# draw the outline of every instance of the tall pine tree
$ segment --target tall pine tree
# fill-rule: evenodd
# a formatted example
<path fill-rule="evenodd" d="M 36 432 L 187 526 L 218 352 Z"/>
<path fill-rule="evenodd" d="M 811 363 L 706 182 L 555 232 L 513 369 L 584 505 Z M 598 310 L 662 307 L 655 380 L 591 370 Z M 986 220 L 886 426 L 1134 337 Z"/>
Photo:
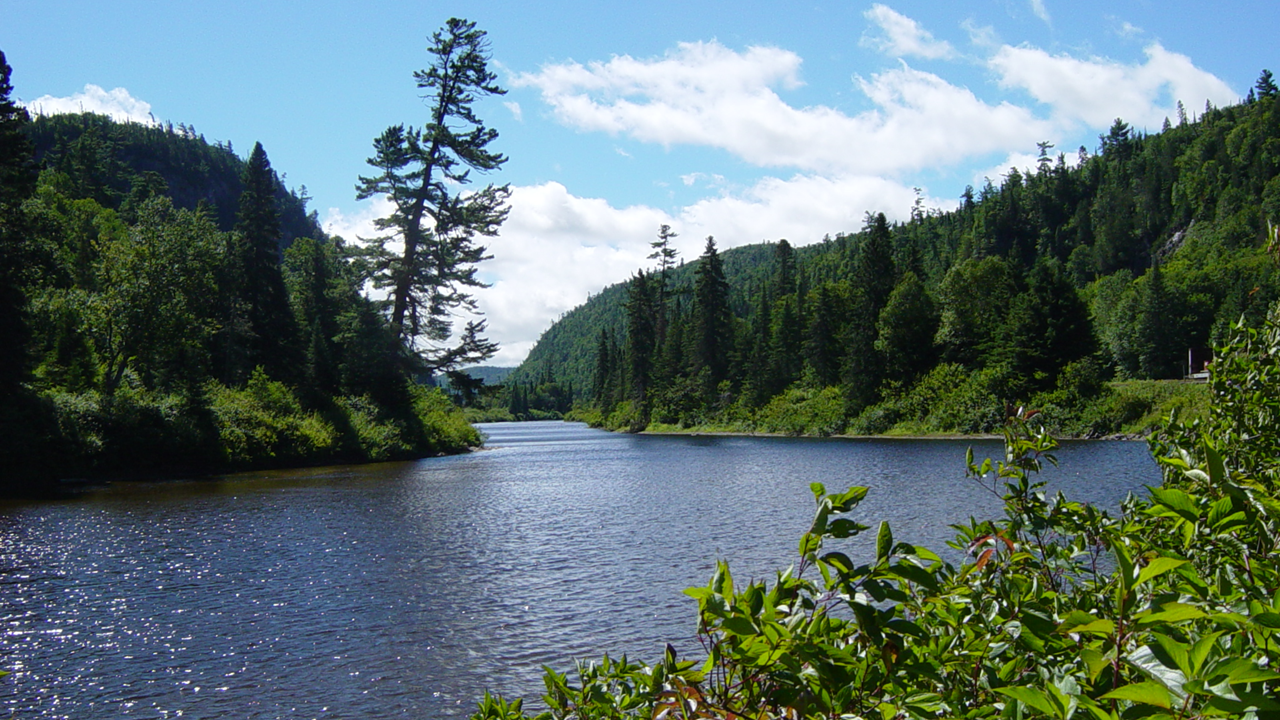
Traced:
<path fill-rule="evenodd" d="M 695 272 L 694 303 L 694 338 L 695 346 L 694 361 L 698 370 L 708 369 L 709 391 L 713 391 L 728 376 L 730 352 L 732 345 L 732 318 L 729 302 L 729 288 L 726 280 L 722 261 L 717 251 L 713 237 L 708 235 L 705 248 Z"/>
<path fill-rule="evenodd" d="M 277 180 L 261 143 L 255 143 L 242 175 L 242 189 L 235 228 L 237 256 L 236 263 L 241 274 L 238 292 L 246 315 L 249 370 L 260 365 L 274 378 L 296 380 L 301 356 L 297 349 L 297 330 L 285 287 L 281 266 L 281 229 L 275 195 Z"/>
<path fill-rule="evenodd" d="M 463 191 L 473 172 L 497 171 L 507 159 L 488 147 L 499 135 L 476 116 L 472 106 L 478 97 L 505 93 L 488 67 L 489 47 L 486 34 L 469 21 L 453 18 L 431 38 L 432 66 L 413 74 L 429 105 L 429 120 L 421 130 L 396 124 L 374 140 L 374 156 L 367 161 L 378 173 L 358 180 L 357 199 L 385 196 L 392 202 L 392 213 L 376 223 L 387 234 L 379 239 L 374 284 L 390 291 L 392 326 L 398 338 L 417 353 L 428 371 L 442 371 L 489 358 L 497 351 L 497 345 L 483 338 L 484 321 L 469 321 L 458 337 L 452 337 L 454 313 L 477 309 L 469 289 L 485 286 L 476 276 L 476 265 L 489 257 L 475 237 L 494 237 L 507 214 L 508 187 L 489 185 L 477 191 Z"/>

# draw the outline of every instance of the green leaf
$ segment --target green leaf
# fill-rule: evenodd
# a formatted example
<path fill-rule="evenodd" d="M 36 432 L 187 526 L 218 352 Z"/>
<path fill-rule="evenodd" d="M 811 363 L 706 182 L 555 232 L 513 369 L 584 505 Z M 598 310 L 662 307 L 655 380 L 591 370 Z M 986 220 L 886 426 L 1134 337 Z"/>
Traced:
<path fill-rule="evenodd" d="M 845 518 L 841 518 L 830 522 L 827 528 L 827 533 L 833 537 L 838 539 L 842 539 L 854 536 L 867 529 L 867 526 L 858 523 L 852 520 Z"/>
<path fill-rule="evenodd" d="M 838 572 L 844 574 L 850 573 L 853 569 L 852 561 L 846 554 L 839 552 L 829 552 L 820 557 L 820 561 L 833 568 Z"/>
<path fill-rule="evenodd" d="M 1113 621 L 1103 618 L 1098 618 L 1086 612 L 1076 610 L 1067 615 L 1057 629 L 1058 633 L 1088 633 L 1109 635 L 1115 632 L 1115 625 Z"/>
<path fill-rule="evenodd" d="M 924 588 L 930 592 L 934 593 L 938 592 L 939 584 L 933 573 L 921 567 L 905 562 L 899 562 L 888 570 L 902 578 Z"/>
<path fill-rule="evenodd" d="M 1250 620 L 1256 625 L 1270 629 L 1280 629 L 1280 613 L 1264 612 L 1250 617 Z"/>
<path fill-rule="evenodd" d="M 1151 579 L 1187 563 L 1184 560 L 1163 556 L 1154 559 L 1145 567 L 1141 571 L 1135 584 L 1135 587 L 1139 586 Z"/>
<path fill-rule="evenodd" d="M 1208 656 L 1210 651 L 1214 648 L 1221 633 L 1219 632 L 1212 632 L 1200 638 L 1192 647 L 1188 655 L 1190 666 L 1190 670 L 1189 674 L 1193 676 L 1199 676 L 1204 663 Z"/>
<path fill-rule="evenodd" d="M 1196 606 L 1183 603 L 1174 602 L 1164 604 L 1159 611 L 1138 617 L 1139 624 L 1146 625 L 1161 623 L 1175 623 L 1207 617 L 1206 613 Z"/>
<path fill-rule="evenodd" d="M 1191 647 L 1161 633 L 1152 633 L 1157 645 L 1151 648 L 1155 656 L 1166 666 L 1176 668 L 1186 677 L 1192 675 L 1189 651 Z M 1181 682 L 1177 689 L 1181 689 Z"/>
<path fill-rule="evenodd" d="M 1168 691 L 1162 685 L 1149 681 L 1123 686 L 1101 696 L 1102 699 L 1109 699 L 1126 700 L 1131 702 L 1152 705 L 1165 709 L 1171 709 L 1172 699 Z"/>
<path fill-rule="evenodd" d="M 995 691 L 1036 709 L 1050 716 L 1057 717 L 1061 715 L 1061 711 L 1045 692 L 1033 688 L 1019 687 L 1004 687 L 995 689 Z"/>
<path fill-rule="evenodd" d="M 1168 508 L 1189 522 L 1196 522 L 1199 518 L 1199 513 L 1195 503 L 1191 496 L 1181 490 L 1155 487 L 1149 489 L 1152 496 L 1158 504 Z"/>
<path fill-rule="evenodd" d="M 1080 653 L 1083 661 L 1084 661 L 1089 673 L 1089 679 L 1091 682 L 1096 680 L 1100 673 L 1110 665 L 1110 661 L 1100 652 L 1092 648 L 1083 648 Z"/>
<path fill-rule="evenodd" d="M 1181 686 L 1186 682 L 1186 677 L 1177 667 L 1172 667 L 1159 657 L 1155 649 L 1148 645 L 1138 648 L 1129 654 L 1126 659 L 1145 674 L 1157 682 L 1180 699 L 1186 695 Z"/>
<path fill-rule="evenodd" d="M 1117 588 L 1117 606 L 1122 605 L 1124 599 L 1129 594 L 1134 580 L 1133 561 L 1126 546 L 1122 543 L 1116 543 L 1113 548 L 1113 552 L 1117 565 L 1117 571 L 1120 577 L 1120 582 Z"/>
<path fill-rule="evenodd" d="M 883 562 L 888 559 L 893 543 L 892 533 L 889 525 L 887 521 L 881 521 L 877 535 L 876 548 L 877 562 Z"/>
<path fill-rule="evenodd" d="M 870 489 L 863 486 L 855 486 L 849 488 L 843 493 L 831 496 L 832 510 L 837 513 L 843 513 L 851 510 L 864 499 Z"/>
<path fill-rule="evenodd" d="M 1210 479 L 1213 484 L 1220 485 L 1225 481 L 1226 477 L 1225 465 L 1222 456 L 1207 440 L 1204 444 L 1204 448 Z"/>
<path fill-rule="evenodd" d="M 820 500 L 822 496 L 826 494 L 825 486 L 819 482 L 813 482 L 809 486 L 816 500 Z"/>
<path fill-rule="evenodd" d="M 811 532 L 803 535 L 799 543 L 799 552 L 802 557 L 806 557 L 815 552 L 821 547 L 821 537 Z"/>
<path fill-rule="evenodd" d="M 744 617 L 739 616 L 735 616 L 726 619 L 719 624 L 721 629 L 732 634 L 742 636 L 749 636 L 758 634 L 757 630 L 750 620 Z"/>

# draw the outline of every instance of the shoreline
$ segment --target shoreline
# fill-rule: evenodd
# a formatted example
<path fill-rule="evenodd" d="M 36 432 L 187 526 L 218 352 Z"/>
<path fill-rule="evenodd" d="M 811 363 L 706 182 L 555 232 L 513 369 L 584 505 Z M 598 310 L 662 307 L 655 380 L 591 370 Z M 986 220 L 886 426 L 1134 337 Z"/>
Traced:
<path fill-rule="evenodd" d="M 688 429 L 664 429 L 658 430 L 644 430 L 633 434 L 642 435 L 682 437 L 747 437 L 870 440 L 1002 440 L 1002 435 L 990 433 L 971 434 L 961 433 L 935 433 L 931 434 L 875 435 L 836 434 L 826 435 L 775 433 L 755 431 L 731 431 Z M 1095 438 L 1064 436 L 1055 438 L 1060 441 L 1145 441 L 1147 435 L 1132 433 L 1118 433 Z"/>

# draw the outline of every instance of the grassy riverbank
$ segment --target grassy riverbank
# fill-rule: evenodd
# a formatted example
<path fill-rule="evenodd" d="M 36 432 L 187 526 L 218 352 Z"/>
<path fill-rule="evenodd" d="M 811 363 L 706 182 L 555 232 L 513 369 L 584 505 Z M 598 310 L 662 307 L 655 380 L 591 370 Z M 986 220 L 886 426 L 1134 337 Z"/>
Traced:
<path fill-rule="evenodd" d="M 625 404 L 607 417 L 596 408 L 578 408 L 566 417 L 610 430 L 668 434 L 696 434 L 873 437 L 931 437 L 935 438 L 993 436 L 1008 410 L 1001 403 L 968 395 L 965 384 L 937 384 L 933 386 L 920 385 L 909 393 L 883 400 L 852 419 L 844 417 L 842 400 L 836 388 L 820 390 L 794 388 L 773 399 L 767 406 L 753 411 L 734 405 L 702 423 L 684 424 L 653 421 L 643 424 L 632 406 Z M 1185 421 L 1206 416 L 1210 398 L 1209 385 L 1194 382 L 1139 380 L 1107 383 L 1090 394 L 1060 391 L 1038 395 L 1029 406 L 1038 409 L 1047 428 L 1055 435 L 1068 438 L 1141 437 L 1163 425 L 1175 410 Z"/>

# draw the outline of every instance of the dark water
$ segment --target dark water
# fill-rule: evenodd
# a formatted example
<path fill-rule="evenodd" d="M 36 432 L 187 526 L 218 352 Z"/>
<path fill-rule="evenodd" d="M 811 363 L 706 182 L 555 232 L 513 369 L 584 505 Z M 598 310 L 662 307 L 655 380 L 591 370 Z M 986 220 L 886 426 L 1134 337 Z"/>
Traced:
<path fill-rule="evenodd" d="M 423 718 L 468 715 L 486 687 L 512 695 L 538 695 L 542 663 L 568 670 L 573 658 L 625 653 L 655 660 L 668 640 L 683 652 L 694 652 L 695 604 L 680 591 L 707 582 L 717 559 L 728 559 L 737 578 L 769 578 L 794 560 L 796 542 L 813 515 L 809 482 L 824 481 L 830 491 L 861 483 L 873 490 L 856 514 L 869 526 L 888 518 L 897 538 L 943 550 L 949 523 L 995 514 L 999 502 L 963 477 L 965 442 L 620 436 L 562 423 L 486 425 L 490 449 L 466 456 L 381 465 L 233 476 L 214 481 L 118 486 L 74 501 L 0 507 L 0 666 L 14 673 L 0 680 L 0 716 L 51 718 Z M 1159 481 L 1143 443 L 1095 442 L 1066 445 L 1049 480 L 1074 498 L 1114 507 L 1125 493 Z M 844 550 L 865 553 L 872 538 L 857 538 Z M 999 444 L 979 442 L 975 453 L 1000 454 Z"/>

